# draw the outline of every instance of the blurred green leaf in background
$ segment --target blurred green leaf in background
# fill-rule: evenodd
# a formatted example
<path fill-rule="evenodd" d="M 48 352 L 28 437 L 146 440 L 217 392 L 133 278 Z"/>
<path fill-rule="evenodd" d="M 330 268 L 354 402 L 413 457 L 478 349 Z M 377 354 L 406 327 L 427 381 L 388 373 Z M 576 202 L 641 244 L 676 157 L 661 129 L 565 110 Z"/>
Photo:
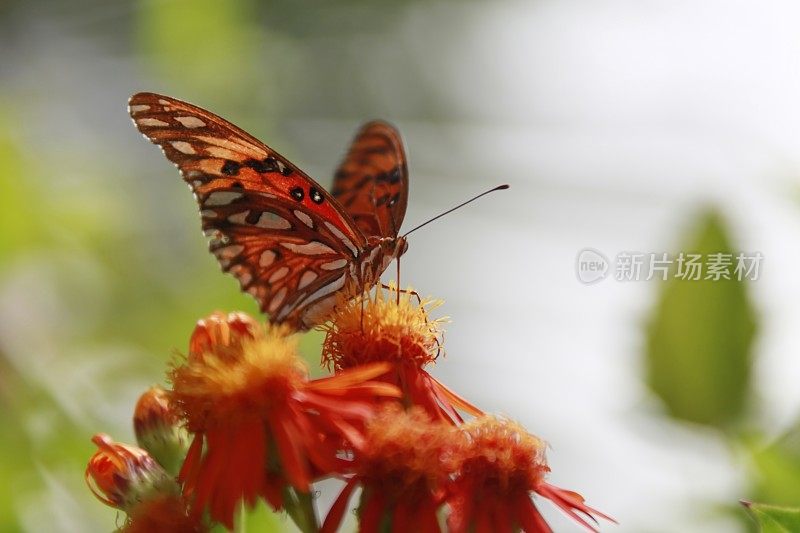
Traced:
<path fill-rule="evenodd" d="M 647 344 L 645 356 L 646 384 L 661 399 L 670 416 L 684 421 L 727 429 L 741 421 L 751 394 L 752 345 L 756 327 L 755 313 L 748 299 L 745 281 L 738 281 L 734 278 L 715 280 L 686 280 L 673 277 L 662 286 L 660 298 L 647 330 Z M 708 212 L 701 217 L 691 236 L 680 248 L 687 253 L 707 254 L 718 253 L 736 253 L 721 216 L 715 212 Z"/>

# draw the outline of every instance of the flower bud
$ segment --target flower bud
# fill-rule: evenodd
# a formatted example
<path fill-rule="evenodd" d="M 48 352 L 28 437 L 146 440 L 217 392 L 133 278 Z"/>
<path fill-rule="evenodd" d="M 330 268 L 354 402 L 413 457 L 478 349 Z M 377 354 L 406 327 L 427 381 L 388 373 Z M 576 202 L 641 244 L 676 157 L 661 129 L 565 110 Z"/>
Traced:
<path fill-rule="evenodd" d="M 176 483 L 153 458 L 143 449 L 115 442 L 106 434 L 97 434 L 91 439 L 98 447 L 98 451 L 90 458 L 85 474 L 86 481 L 90 489 L 100 501 L 128 513 L 138 502 L 163 494 L 179 494 L 179 489 Z"/>
<path fill-rule="evenodd" d="M 169 474 L 176 476 L 188 450 L 190 438 L 178 415 L 170 404 L 167 391 L 158 386 L 153 386 L 140 397 L 136 405 L 133 420 L 135 434 L 139 445 L 150 453 Z"/>
<path fill-rule="evenodd" d="M 191 336 L 189 346 L 189 359 L 202 358 L 203 354 L 208 352 L 235 351 L 240 348 L 243 340 L 255 338 L 261 328 L 260 324 L 253 318 L 243 312 L 232 312 L 227 314 L 217 311 L 203 319 L 199 320 Z"/>

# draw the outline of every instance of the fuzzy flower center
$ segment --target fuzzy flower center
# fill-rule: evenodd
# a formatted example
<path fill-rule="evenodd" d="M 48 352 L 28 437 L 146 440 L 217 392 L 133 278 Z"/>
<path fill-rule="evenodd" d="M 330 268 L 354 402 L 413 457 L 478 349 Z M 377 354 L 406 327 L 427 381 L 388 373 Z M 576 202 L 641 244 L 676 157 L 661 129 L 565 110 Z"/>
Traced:
<path fill-rule="evenodd" d="M 367 293 L 348 301 L 340 301 L 335 310 L 330 324 L 322 327 L 327 332 L 323 347 L 323 362 L 336 371 L 372 362 L 404 362 L 420 367 L 435 361 L 441 350 L 441 325 L 446 319 L 430 319 L 429 312 L 440 305 L 441 301 L 424 299 L 420 302 L 412 292 L 401 292 L 398 304 L 396 289 L 390 288 L 386 294 L 379 287 L 373 294 Z"/>
<path fill-rule="evenodd" d="M 366 486 L 379 487 L 391 493 L 398 494 L 412 490 L 422 489 L 427 491 L 441 483 L 452 470 L 452 449 L 457 433 L 451 426 L 440 422 L 433 422 L 423 410 L 415 408 L 405 412 L 395 405 L 384 408 L 367 426 L 365 450 L 360 458 L 359 470 Z"/>
<path fill-rule="evenodd" d="M 466 439 L 461 460 L 461 472 L 463 476 L 468 476 L 490 490 L 497 491 L 535 490 L 549 471 L 545 456 L 545 442 L 529 433 L 520 425 L 514 422 L 490 416 L 483 416 L 461 427 Z"/>
<path fill-rule="evenodd" d="M 202 431 L 216 424 L 255 414 L 266 417 L 271 410 L 283 406 L 292 393 L 298 389 L 307 378 L 307 367 L 297 355 L 295 339 L 273 330 L 264 335 L 242 340 L 240 349 L 233 353 L 229 347 L 204 353 L 202 357 L 194 357 L 172 371 L 173 388 L 170 399 L 183 413 L 190 431 L 195 432 Z"/>

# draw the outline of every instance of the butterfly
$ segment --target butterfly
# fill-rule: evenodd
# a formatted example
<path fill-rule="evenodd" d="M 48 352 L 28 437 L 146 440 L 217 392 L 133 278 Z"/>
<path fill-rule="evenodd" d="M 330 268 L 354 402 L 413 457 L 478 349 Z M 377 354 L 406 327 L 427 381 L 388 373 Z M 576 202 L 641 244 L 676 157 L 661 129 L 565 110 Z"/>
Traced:
<path fill-rule="evenodd" d="M 131 96 L 128 109 L 136 127 L 177 166 L 199 205 L 203 232 L 209 237 L 209 247 L 223 270 L 236 277 L 243 291 L 253 296 L 272 322 L 284 323 L 303 331 L 324 321 L 343 290 L 354 296 L 373 287 L 389 264 L 407 251 L 407 240 L 398 234 L 407 208 L 408 176 L 404 147 L 398 131 L 386 122 L 372 121 L 361 127 L 335 174 L 332 194 L 273 149 L 231 123 L 206 110 L 171 97 L 145 92 Z"/>

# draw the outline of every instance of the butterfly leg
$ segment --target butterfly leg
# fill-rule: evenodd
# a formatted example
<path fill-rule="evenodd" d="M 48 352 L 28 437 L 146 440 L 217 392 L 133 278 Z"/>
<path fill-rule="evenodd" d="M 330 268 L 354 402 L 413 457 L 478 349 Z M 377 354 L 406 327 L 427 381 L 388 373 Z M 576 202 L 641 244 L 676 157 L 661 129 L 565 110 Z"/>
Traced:
<path fill-rule="evenodd" d="M 418 305 L 422 305 L 421 297 L 417 291 L 413 290 L 403 289 L 391 287 L 392 286 L 382 283 L 381 284 L 381 288 L 389 290 L 397 290 L 397 295 L 398 303 L 399 305 L 399 297 L 400 293 L 409 294 L 415 296 L 418 302 Z"/>
<path fill-rule="evenodd" d="M 381 288 L 389 290 L 397 289 L 397 303 L 399 306 L 400 293 L 410 294 L 416 298 L 418 305 L 422 310 L 425 317 L 425 322 L 428 323 L 428 319 L 427 312 L 423 306 L 421 297 L 417 291 L 413 290 L 406 289 L 402 289 L 398 287 L 396 289 L 386 284 L 381 283 Z"/>

